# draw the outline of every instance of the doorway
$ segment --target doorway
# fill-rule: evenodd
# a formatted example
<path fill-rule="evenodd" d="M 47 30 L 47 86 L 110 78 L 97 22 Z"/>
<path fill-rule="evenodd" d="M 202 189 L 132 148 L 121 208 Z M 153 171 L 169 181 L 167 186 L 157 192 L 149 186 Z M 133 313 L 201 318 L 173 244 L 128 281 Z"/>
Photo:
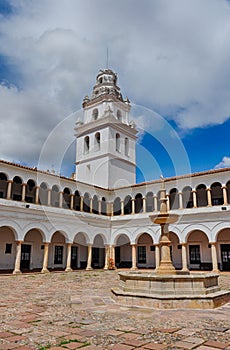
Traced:
<path fill-rule="evenodd" d="M 222 269 L 225 271 L 230 271 L 230 244 L 221 244 L 221 253 L 222 265 Z"/>
<path fill-rule="evenodd" d="M 20 269 L 23 270 L 29 270 L 30 268 L 31 249 L 31 245 L 26 244 L 22 244 L 21 249 L 21 260 Z"/>

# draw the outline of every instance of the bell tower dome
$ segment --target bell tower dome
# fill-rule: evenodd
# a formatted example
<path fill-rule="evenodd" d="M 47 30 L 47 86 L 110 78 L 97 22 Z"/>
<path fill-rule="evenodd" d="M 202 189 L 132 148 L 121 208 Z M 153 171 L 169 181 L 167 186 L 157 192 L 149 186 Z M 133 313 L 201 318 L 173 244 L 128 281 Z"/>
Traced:
<path fill-rule="evenodd" d="M 137 130 L 134 123 L 129 121 L 130 103 L 129 98 L 123 99 L 120 89 L 117 85 L 117 76 L 111 69 L 106 69 L 100 71 L 96 78 L 96 82 L 91 97 L 85 96 L 83 103 L 83 121 L 76 123 L 76 143 L 77 147 L 76 156 L 76 180 L 106 188 L 112 188 L 123 185 L 134 184 L 136 179 L 136 156 L 135 151 Z"/>

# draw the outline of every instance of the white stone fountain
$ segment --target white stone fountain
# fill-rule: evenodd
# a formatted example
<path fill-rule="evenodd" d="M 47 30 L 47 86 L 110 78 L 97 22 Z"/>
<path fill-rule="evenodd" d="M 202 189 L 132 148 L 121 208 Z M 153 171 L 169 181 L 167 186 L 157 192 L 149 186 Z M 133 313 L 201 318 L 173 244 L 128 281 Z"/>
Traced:
<path fill-rule="evenodd" d="M 161 226 L 161 232 L 160 245 L 161 255 L 160 264 L 157 270 L 148 273 L 140 271 L 119 272 L 120 283 L 117 289 L 113 288 L 112 293 L 113 299 L 119 303 L 130 306 L 138 306 L 167 309 L 170 308 L 214 308 L 222 305 L 230 300 L 230 291 L 225 291 L 221 290 L 218 284 L 218 279 L 219 275 L 216 273 L 193 273 L 181 271 L 176 271 L 172 263 L 170 252 L 170 248 L 171 242 L 169 238 L 168 224 L 177 222 L 179 216 L 175 214 L 170 214 L 167 210 L 167 201 L 164 181 L 162 181 L 160 200 L 160 213 L 157 215 L 149 215 L 152 222 Z"/>

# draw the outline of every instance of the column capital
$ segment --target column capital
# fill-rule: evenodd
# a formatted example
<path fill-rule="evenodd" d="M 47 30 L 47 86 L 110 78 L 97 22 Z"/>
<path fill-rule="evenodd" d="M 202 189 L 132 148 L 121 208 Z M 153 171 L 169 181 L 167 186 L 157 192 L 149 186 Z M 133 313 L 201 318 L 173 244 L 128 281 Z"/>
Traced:
<path fill-rule="evenodd" d="M 191 193 L 192 192 L 193 193 L 197 193 L 197 190 L 196 189 L 192 189 Z"/>
<path fill-rule="evenodd" d="M 7 180 L 8 185 L 10 182 L 12 185 L 13 181 L 14 180 Z"/>
<path fill-rule="evenodd" d="M 215 245 L 216 247 L 217 243 L 218 242 L 212 241 L 214 242 L 209 242 L 210 245 Z"/>
<path fill-rule="evenodd" d="M 179 245 L 183 246 L 187 246 L 188 243 L 186 242 L 180 242 Z"/>
<path fill-rule="evenodd" d="M 227 189 L 227 186 L 226 185 L 222 185 L 221 188 L 223 189 Z"/>

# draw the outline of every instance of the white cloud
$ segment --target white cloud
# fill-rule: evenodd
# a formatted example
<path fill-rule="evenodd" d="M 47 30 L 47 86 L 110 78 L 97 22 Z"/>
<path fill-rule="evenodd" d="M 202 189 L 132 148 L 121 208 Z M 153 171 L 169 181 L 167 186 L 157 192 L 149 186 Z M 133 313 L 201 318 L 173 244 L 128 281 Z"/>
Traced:
<path fill-rule="evenodd" d="M 128 96 L 137 103 L 156 109 L 159 113 L 169 115 L 183 130 L 223 123 L 230 115 L 230 69 L 229 65 L 230 55 L 230 6 L 227 0 L 165 0 L 157 1 L 119 0 L 115 2 L 111 0 L 85 1 L 37 0 L 10 0 L 15 9 L 14 15 L 0 18 L 0 54 L 8 58 L 21 77 L 19 87 L 0 86 L 0 124 L 4 134 L 1 140 L 2 157 L 7 158 L 23 159 L 31 163 L 37 160 L 42 144 L 55 125 L 71 112 L 80 108 L 84 94 L 90 94 L 98 71 L 105 66 L 107 45 L 110 53 L 110 65 L 118 74 L 123 94 Z M 155 125 L 140 117 L 139 123 L 150 131 L 155 129 Z M 19 84 L 11 79 L 10 84 Z"/>
<path fill-rule="evenodd" d="M 221 159 L 223 160 L 215 166 L 215 169 L 222 168 L 226 168 L 230 167 L 230 157 L 225 156 Z"/>

